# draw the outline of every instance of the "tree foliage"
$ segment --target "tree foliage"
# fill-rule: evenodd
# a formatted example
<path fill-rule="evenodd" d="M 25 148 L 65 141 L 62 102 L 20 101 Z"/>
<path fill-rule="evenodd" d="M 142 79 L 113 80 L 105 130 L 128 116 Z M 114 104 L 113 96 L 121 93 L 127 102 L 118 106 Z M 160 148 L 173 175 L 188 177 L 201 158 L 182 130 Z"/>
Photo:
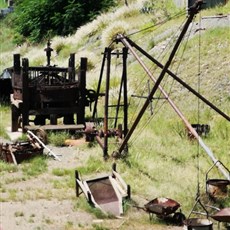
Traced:
<path fill-rule="evenodd" d="M 79 27 L 95 18 L 100 12 L 108 10 L 110 7 L 114 6 L 115 1 L 113 0 L 47 0 L 17 0 L 15 3 L 14 21 L 15 29 L 18 38 L 24 37 L 33 42 L 38 42 L 42 40 L 56 35 L 65 36 L 71 34 Z"/>

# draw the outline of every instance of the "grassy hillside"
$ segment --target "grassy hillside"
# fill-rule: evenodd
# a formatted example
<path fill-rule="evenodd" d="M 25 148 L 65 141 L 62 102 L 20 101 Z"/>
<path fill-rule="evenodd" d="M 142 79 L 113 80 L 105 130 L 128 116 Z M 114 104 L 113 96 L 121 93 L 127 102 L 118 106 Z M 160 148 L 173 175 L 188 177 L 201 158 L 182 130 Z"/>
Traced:
<path fill-rule="evenodd" d="M 169 197 L 176 200 L 182 204 L 182 209 L 186 216 L 190 213 L 195 201 L 198 184 L 203 202 L 216 206 L 230 207 L 230 201 L 229 196 L 214 203 L 208 200 L 205 191 L 205 177 L 208 169 L 214 164 L 196 141 L 188 140 L 185 126 L 166 100 L 153 100 L 153 115 L 147 110 L 131 139 L 129 145 L 129 153 L 128 158 L 117 160 L 119 171 L 125 180 L 131 185 L 134 203 L 140 204 L 156 197 Z M 166 11 L 161 5 L 152 7 L 150 11 L 146 10 L 146 5 L 141 1 L 132 1 L 128 7 L 123 5 L 107 14 L 102 14 L 95 20 L 76 31 L 75 35 L 68 37 L 54 37 L 51 42 L 54 50 L 51 63 L 60 66 L 67 66 L 67 61 L 70 53 L 76 53 L 76 60 L 83 56 L 88 58 L 89 66 L 87 77 L 88 88 L 96 89 L 101 67 L 102 53 L 116 33 L 125 33 L 131 39 L 162 63 L 164 64 L 175 42 L 182 23 L 186 18 L 186 12 L 169 5 Z M 195 22 L 189 30 L 190 36 L 185 38 L 170 68 L 178 76 L 212 102 L 228 115 L 230 114 L 230 76 L 229 54 L 230 40 L 230 24 L 219 25 L 210 17 L 208 23 L 206 17 L 222 14 L 225 15 L 230 12 L 230 1 L 226 6 L 204 11 L 197 15 Z M 230 169 L 230 153 L 229 149 L 230 123 L 207 106 L 170 77 L 166 76 L 162 85 L 190 123 L 196 123 L 209 124 L 212 129 L 204 141 L 218 159 Z M 128 62 L 128 79 L 130 110 L 129 118 L 130 126 L 134 120 L 144 101 L 131 97 L 131 94 L 146 96 L 148 77 L 133 56 L 129 53 Z M 28 57 L 31 65 L 46 65 L 46 59 L 44 51 L 45 44 L 40 44 L 32 47 L 28 44 L 8 49 L 3 42 L 0 62 L 1 70 L 12 65 L 12 53 L 19 53 L 24 57 Z M 100 146 L 84 149 L 91 155 L 85 165 L 80 168 L 87 175 L 108 171 L 113 160 L 103 161 Z M 144 213 L 135 213 L 134 208 L 130 208 L 127 214 L 129 218 L 121 228 L 126 229 L 143 225 L 150 229 L 153 225 L 160 222 L 155 217 L 153 223 L 149 223 L 148 216 Z M 112 60 L 111 75 L 111 102 L 116 100 L 121 74 L 121 65 L 122 59 L 114 56 Z M 159 77 L 160 69 L 141 56 L 155 78 Z M 219 171 L 214 169 L 209 177 L 218 178 L 223 177 Z M 109 155 L 118 148 L 112 139 L 109 148 Z M 10 112 L 5 108 L 0 108 L 4 117 Z M 201 29 L 197 31 L 198 22 L 202 22 Z M 103 100 L 99 110 L 103 111 Z M 121 48 L 120 43 L 114 48 Z M 162 96 L 158 91 L 157 96 Z M 76 68 L 79 64 L 78 60 Z"/>

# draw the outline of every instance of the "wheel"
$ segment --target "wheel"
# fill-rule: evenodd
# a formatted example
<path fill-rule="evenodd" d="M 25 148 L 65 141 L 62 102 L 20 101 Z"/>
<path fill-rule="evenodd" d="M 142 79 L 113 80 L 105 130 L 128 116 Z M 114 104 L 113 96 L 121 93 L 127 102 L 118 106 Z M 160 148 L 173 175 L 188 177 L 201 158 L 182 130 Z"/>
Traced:
<path fill-rule="evenodd" d="M 46 134 L 45 130 L 41 129 L 37 129 L 36 131 L 35 129 L 35 135 L 45 144 L 49 143 L 48 142 L 47 133 Z"/>
<path fill-rule="evenodd" d="M 95 101 L 96 99 L 96 92 L 95 91 L 90 89 L 91 90 L 87 90 L 86 95 L 86 99 L 88 103 L 91 103 Z"/>
<path fill-rule="evenodd" d="M 180 226 L 184 224 L 183 223 L 186 218 L 184 214 L 180 212 L 176 212 L 173 216 L 173 223 L 174 223 Z"/>

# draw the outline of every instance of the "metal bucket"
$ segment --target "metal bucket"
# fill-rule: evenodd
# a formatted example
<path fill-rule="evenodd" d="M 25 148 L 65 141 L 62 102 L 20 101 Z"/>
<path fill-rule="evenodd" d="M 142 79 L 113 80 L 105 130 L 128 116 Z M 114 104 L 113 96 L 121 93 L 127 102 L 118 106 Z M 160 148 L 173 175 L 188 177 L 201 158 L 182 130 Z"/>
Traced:
<path fill-rule="evenodd" d="M 223 197 L 227 196 L 228 192 L 228 188 L 227 187 L 230 183 L 230 181 L 225 179 L 210 179 L 206 181 L 207 191 L 207 192 L 210 196 L 215 198 L 218 197 Z"/>
<path fill-rule="evenodd" d="M 186 228 L 184 229 L 191 230 L 213 230 L 213 224 L 210 220 L 206 219 L 198 218 L 191 218 L 186 220 L 185 220 L 184 224 Z"/>

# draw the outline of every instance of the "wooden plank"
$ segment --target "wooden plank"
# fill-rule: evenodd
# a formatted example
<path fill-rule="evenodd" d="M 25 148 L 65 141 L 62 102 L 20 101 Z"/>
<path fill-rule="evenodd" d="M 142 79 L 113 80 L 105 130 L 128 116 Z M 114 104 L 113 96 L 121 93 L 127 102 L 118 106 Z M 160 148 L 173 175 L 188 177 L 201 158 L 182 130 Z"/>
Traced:
<path fill-rule="evenodd" d="M 123 187 L 127 192 L 127 185 L 120 175 L 115 171 L 112 172 L 115 177 L 118 181 Z"/>
<path fill-rule="evenodd" d="M 50 125 L 34 126 L 26 126 L 24 127 L 28 130 L 35 130 L 39 129 L 48 130 L 79 130 L 84 129 L 85 126 L 82 124 L 78 124 L 80 125 Z"/>
<path fill-rule="evenodd" d="M 88 197 L 87 191 L 88 192 L 84 185 L 80 180 L 76 179 L 77 182 L 83 192 L 86 197 L 87 199 Z"/>
<path fill-rule="evenodd" d="M 123 209 L 122 200 L 123 198 L 122 191 L 120 191 L 118 185 L 117 187 L 116 181 L 111 175 L 109 178 L 111 183 L 118 198 L 119 206 L 119 214 L 123 214 Z"/>
<path fill-rule="evenodd" d="M 118 182 L 116 179 L 112 178 L 111 180 L 113 184 L 113 185 L 119 192 L 119 193 L 122 197 L 126 197 L 128 195 L 126 190 L 123 188 L 122 187 Z"/>

